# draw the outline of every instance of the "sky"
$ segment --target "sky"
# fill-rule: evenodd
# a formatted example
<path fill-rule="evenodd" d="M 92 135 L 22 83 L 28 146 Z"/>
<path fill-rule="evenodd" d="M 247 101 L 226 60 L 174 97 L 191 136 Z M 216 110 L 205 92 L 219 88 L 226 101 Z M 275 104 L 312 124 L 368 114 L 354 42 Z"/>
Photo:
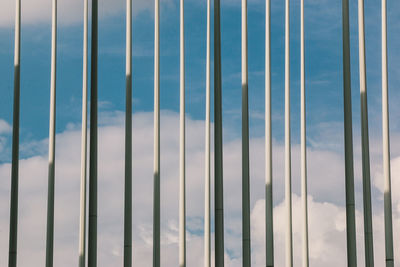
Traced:
<path fill-rule="evenodd" d="M 346 252 L 344 182 L 341 1 L 309 0 L 305 2 L 305 32 L 310 242 L 310 266 L 346 266 Z M 21 67 L 20 180 L 18 266 L 43 266 L 45 258 L 45 244 L 50 77 L 51 0 L 22 0 Z M 99 223 L 98 266 L 122 266 L 123 238 L 123 196 L 125 77 L 125 5 L 123 0 L 113 1 L 101 0 L 99 4 Z M 58 30 L 56 142 L 55 266 L 75 266 L 78 260 L 81 100 L 82 94 L 82 78 L 83 2 L 78 0 L 59 0 L 58 5 L 59 25 Z M 152 250 L 153 91 L 154 5 L 152 1 L 138 0 L 133 2 L 133 204 L 134 266 L 151 266 Z M 189 266 L 202 266 L 203 251 L 205 103 L 206 1 L 186 0 L 185 16 L 187 143 L 187 257 Z M 224 150 L 225 259 L 227 266 L 241 266 L 241 202 L 239 197 L 241 190 L 241 0 L 221 0 L 221 11 Z M 179 0 L 161 0 L 161 227 L 162 233 L 161 260 L 162 266 L 176 266 L 178 261 L 179 99 Z M 249 56 L 250 156 L 252 262 L 254 266 L 265 266 L 264 215 L 264 134 L 265 0 L 248 0 Z M 367 75 L 375 254 L 375 266 L 384 266 L 383 187 L 382 168 L 380 2 L 365 1 Z M 278 267 L 284 264 L 284 182 L 284 1 L 271 1 L 271 54 L 275 260 Z M 14 0 L 2 0 L 0 7 L 0 267 L 7 263 L 13 87 Z M 400 2 L 388 1 L 389 92 L 395 260 L 400 256 L 400 194 L 400 129 L 399 112 L 400 58 L 396 49 L 400 44 Z M 301 266 L 300 185 L 300 1 L 290 1 L 291 96 L 294 265 Z M 357 219 L 357 252 L 359 265 L 364 263 L 361 166 L 360 106 L 358 52 L 357 1 L 351 1 L 350 13 L 353 129 Z"/>

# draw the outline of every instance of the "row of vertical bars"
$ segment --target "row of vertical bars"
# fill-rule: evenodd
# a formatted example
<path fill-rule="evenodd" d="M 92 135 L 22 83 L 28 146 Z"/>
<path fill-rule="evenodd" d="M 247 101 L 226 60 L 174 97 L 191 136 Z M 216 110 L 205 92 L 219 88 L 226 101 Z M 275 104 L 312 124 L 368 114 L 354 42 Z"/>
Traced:
<path fill-rule="evenodd" d="M 347 252 L 348 266 L 356 266 L 356 244 L 351 96 L 349 9 L 348 0 L 342 0 L 343 66 L 346 208 Z M 220 0 L 214 0 L 214 86 L 215 182 L 215 266 L 224 266 L 223 185 L 222 98 Z M 98 0 L 92 0 L 90 102 L 89 184 L 88 252 L 87 261 L 88 266 L 97 266 L 97 88 Z M 365 258 L 366 267 L 374 266 L 369 151 L 364 20 L 364 0 L 358 0 L 359 61 L 361 109 L 362 157 Z M 249 141 L 248 74 L 247 0 L 242 0 L 242 230 L 243 266 L 251 266 Z M 132 266 L 132 0 L 126 0 L 126 109 L 125 134 L 124 249 L 124 266 Z M 271 117 L 271 7 L 270 0 L 266 0 L 265 41 L 265 156 L 266 266 L 274 266 L 273 227 L 272 152 Z M 10 220 L 9 267 L 17 266 L 18 180 L 20 96 L 20 48 L 21 0 L 16 0 L 14 74 L 14 89 Z M 386 267 L 394 266 L 390 166 L 387 55 L 387 29 L 386 0 L 382 0 L 382 107 L 385 241 Z M 154 95 L 154 166 L 153 233 L 153 266 L 160 267 L 160 41 L 160 0 L 155 0 Z M 57 0 L 52 0 L 52 9 L 50 107 L 47 225 L 46 244 L 46 267 L 53 266 L 54 214 L 56 81 L 57 33 Z M 285 0 L 285 191 L 286 213 L 286 267 L 293 267 L 292 229 L 290 105 L 290 0 Z M 185 65 L 184 0 L 180 0 L 180 126 L 179 239 L 179 267 L 186 267 L 186 203 L 185 180 Z M 86 266 L 86 199 L 88 68 L 88 0 L 84 0 L 82 112 L 81 174 L 79 255 L 79 267 Z M 303 238 L 302 265 L 309 266 L 307 186 L 306 130 L 305 38 L 304 27 L 304 0 L 301 0 L 300 11 L 301 15 L 300 54 L 301 150 L 302 234 Z M 211 0 L 207 0 L 206 75 L 205 177 L 204 252 L 204 266 L 211 266 L 210 153 L 211 23 Z"/>

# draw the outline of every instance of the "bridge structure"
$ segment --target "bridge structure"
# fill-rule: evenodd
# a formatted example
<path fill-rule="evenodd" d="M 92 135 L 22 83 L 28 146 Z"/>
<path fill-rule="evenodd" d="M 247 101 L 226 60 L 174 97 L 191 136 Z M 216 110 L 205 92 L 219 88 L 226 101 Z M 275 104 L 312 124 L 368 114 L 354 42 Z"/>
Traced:
<path fill-rule="evenodd" d="M 204 204 L 204 266 L 211 266 L 211 228 L 215 236 L 214 266 L 224 267 L 224 238 L 222 96 L 221 52 L 221 11 L 220 0 L 205 0 L 207 4 L 206 57 L 206 79 L 205 158 L 204 183 L 205 187 Z M 97 266 L 97 218 L 98 140 L 97 136 L 98 128 L 98 0 L 83 0 L 84 11 L 82 108 L 82 131 L 79 252 L 79 266 Z M 354 183 L 350 56 L 349 0 L 342 0 L 343 81 L 346 214 L 347 266 L 357 266 L 356 228 Z M 366 267 L 374 266 L 374 256 L 369 145 L 364 18 L 364 0 L 358 0 L 358 27 L 361 109 L 362 161 L 365 261 Z M 242 94 L 242 242 L 243 266 L 251 266 L 249 142 L 248 69 L 248 47 L 247 0 L 241 0 Z M 132 254 L 132 0 L 126 0 L 126 88 L 124 218 L 124 266 L 133 266 Z M 8 263 L 10 267 L 17 267 L 19 145 L 20 91 L 21 0 L 16 0 L 14 72 L 14 96 L 13 115 L 9 250 Z M 265 213 L 266 267 L 274 266 L 273 201 L 272 166 L 271 109 L 271 0 L 265 0 L 266 5 L 265 16 Z M 385 262 L 387 267 L 394 266 L 390 164 L 388 92 L 387 13 L 386 0 L 381 0 L 382 50 L 382 124 L 384 196 Z M 154 31 L 154 154 L 153 231 L 153 267 L 160 267 L 160 134 L 160 0 L 154 0 Z M 53 266 L 55 157 L 57 30 L 57 0 L 52 0 L 51 84 L 50 89 L 48 185 L 46 246 L 46 266 Z M 293 266 L 291 163 L 290 72 L 290 0 L 285 0 L 285 189 L 285 207 L 286 228 L 285 251 L 286 267 Z M 179 267 L 186 267 L 186 240 L 185 113 L 185 31 L 184 0 L 180 0 L 180 97 L 179 204 Z M 306 103 L 305 54 L 304 0 L 300 0 L 301 10 L 300 20 L 301 30 L 300 41 L 301 105 L 301 192 L 302 214 L 302 267 L 309 267 L 309 241 L 307 191 Z M 211 183 L 210 179 L 211 141 L 211 47 L 214 51 L 214 141 L 215 196 L 214 207 L 211 207 Z M 211 221 L 211 208 L 215 211 L 215 221 Z M 87 148 L 88 134 L 90 135 L 89 152 Z M 90 76 L 87 69 L 90 63 L 91 69 Z M 86 114 L 90 108 L 90 119 Z M 88 96 L 91 100 L 88 107 Z M 213 10 L 213 26 L 211 18 Z"/>

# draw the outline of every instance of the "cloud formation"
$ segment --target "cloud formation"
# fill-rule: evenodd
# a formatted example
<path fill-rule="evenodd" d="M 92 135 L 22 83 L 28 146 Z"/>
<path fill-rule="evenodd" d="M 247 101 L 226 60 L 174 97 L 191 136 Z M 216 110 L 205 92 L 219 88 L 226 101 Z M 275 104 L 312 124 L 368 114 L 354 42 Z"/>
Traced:
<path fill-rule="evenodd" d="M 10 125 L 4 120 L 0 119 L 0 134 L 4 134 L 11 133 L 12 129 Z"/>
<path fill-rule="evenodd" d="M 32 25 L 43 23 L 51 23 L 51 10 L 52 0 L 21 0 L 21 11 L 22 23 Z M 80 23 L 83 21 L 83 0 L 65 0 L 63 1 L 58 1 L 58 15 L 59 23 L 66 25 Z M 0 4 L 0 27 L 6 27 L 14 25 L 15 11 L 15 0 L 2 0 Z M 125 6 L 125 0 L 114 0 L 112 1 L 99 1 L 99 14 L 100 18 L 104 18 L 113 16 L 124 10 Z M 133 15 L 135 16 L 144 11 L 151 11 L 154 5 L 154 1 L 142 0 L 137 1 L 133 1 Z M 162 0 L 162 2 L 168 2 L 171 0 Z"/>
<path fill-rule="evenodd" d="M 310 251 L 311 266 L 346 266 L 346 249 L 343 164 L 342 156 L 336 152 L 320 149 L 309 149 L 309 193 Z M 99 266 L 122 266 L 123 239 L 124 117 L 122 112 L 109 112 L 101 115 L 99 131 L 98 258 Z M 77 266 L 78 252 L 80 141 L 80 125 L 71 125 L 64 132 L 57 134 L 56 159 L 55 266 Z M 20 192 L 18 260 L 19 266 L 43 266 L 45 258 L 46 200 L 47 184 L 47 154 L 33 149 L 32 155 L 20 161 Z M 133 212 L 134 266 L 151 266 L 152 254 L 152 207 L 153 113 L 135 113 L 133 119 Z M 178 247 L 179 117 L 176 113 L 164 111 L 162 115 L 161 136 L 161 189 L 162 247 L 161 254 L 163 266 L 178 266 Z M 188 266 L 202 266 L 203 245 L 204 155 L 204 121 L 198 121 L 187 118 L 187 252 Z M 236 139 L 224 144 L 224 185 L 226 266 L 241 266 L 241 244 L 240 155 L 240 140 Z M 252 138 L 251 143 L 251 186 L 252 260 L 254 266 L 265 266 L 264 221 L 264 144 L 262 138 Z M 283 198 L 283 146 L 274 142 L 274 206 L 275 258 L 277 267 L 284 265 L 285 209 Z M 0 164 L 0 214 L 0 266 L 6 265 L 8 246 L 8 224 L 9 212 L 10 164 Z M 293 210 L 294 252 L 295 266 L 300 266 L 301 252 L 301 204 L 297 193 L 299 189 L 298 147 L 293 147 Z M 374 177 L 375 189 L 379 190 L 374 199 L 374 218 L 375 266 L 383 266 L 384 256 L 384 239 L 383 217 L 379 170 Z M 363 240 L 362 213 L 357 210 L 358 263 L 363 266 Z M 395 237 L 400 234 L 400 199 L 397 191 L 393 197 Z M 400 188 L 400 156 L 392 160 L 393 189 Z M 395 257 L 399 258 L 400 240 L 395 238 Z M 37 142 L 46 147 L 46 139 Z M 356 184 L 361 185 L 358 177 Z"/>
<path fill-rule="evenodd" d="M 1 162 L 6 159 L 5 156 L 3 156 L 4 151 L 7 145 L 7 139 L 8 135 L 12 132 L 12 127 L 4 120 L 0 119 L 0 154 L 1 152 L 0 158 L 0 162 Z"/>

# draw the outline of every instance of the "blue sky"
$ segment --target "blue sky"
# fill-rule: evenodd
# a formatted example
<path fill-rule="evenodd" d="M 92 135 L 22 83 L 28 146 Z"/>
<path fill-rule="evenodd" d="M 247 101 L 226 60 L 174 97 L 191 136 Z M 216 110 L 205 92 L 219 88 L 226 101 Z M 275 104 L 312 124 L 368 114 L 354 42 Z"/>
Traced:
<path fill-rule="evenodd" d="M 309 1 L 306 5 L 306 64 L 308 124 L 310 128 L 321 123 L 342 121 L 342 65 L 341 42 L 341 6 L 339 2 L 325 1 Z M 31 138 L 45 138 L 48 133 L 50 50 L 50 22 L 23 23 L 22 31 L 21 70 L 21 113 L 22 141 Z M 57 94 L 57 132 L 63 131 L 68 123 L 80 121 L 82 50 L 82 26 L 79 19 L 71 19 L 62 13 L 66 3 L 60 2 L 59 7 Z M 102 16 L 99 25 L 99 97 L 101 110 L 113 109 L 124 110 L 124 105 L 125 31 L 124 12 L 121 8 L 116 14 L 108 15 L 101 11 Z M 240 126 L 241 91 L 240 82 L 240 1 L 223 1 L 222 22 L 222 58 L 224 123 L 236 129 Z M 186 73 L 187 113 L 194 119 L 204 119 L 205 75 L 205 3 L 187 1 L 186 6 Z M 137 13 L 133 22 L 134 40 L 133 85 L 134 111 L 153 111 L 153 14 L 151 9 L 146 8 Z M 249 1 L 249 74 L 251 118 L 251 134 L 257 136 L 263 135 L 264 91 L 264 7 L 263 1 Z M 164 1 L 161 12 L 161 108 L 177 111 L 179 106 L 179 38 L 178 3 L 171 1 Z M 282 118 L 283 114 L 284 46 L 283 3 L 272 2 L 272 69 L 273 125 L 274 137 L 279 140 L 283 133 Z M 371 3 L 366 3 L 366 28 L 368 83 L 371 122 L 379 124 L 380 98 L 380 38 L 379 9 Z M 1 84 L 3 95 L 0 110 L 1 117 L 10 123 L 12 118 L 13 58 L 13 26 L 7 24 L 0 27 L 0 68 L 2 75 Z M 291 11 L 291 74 L 293 141 L 298 142 L 299 122 L 299 4 L 293 1 Z M 352 77 L 354 120 L 355 126 L 359 124 L 357 13 L 356 5 L 351 5 Z M 396 12 L 396 3 L 389 3 L 389 55 L 393 55 L 400 39 L 395 34 L 398 30 Z M 389 56 L 389 80 L 390 96 L 399 96 L 396 91 L 398 62 L 394 57 Z M 398 124 L 394 121 L 391 129 L 398 129 Z M 100 3 L 100 10 L 108 8 Z M 225 135 L 238 135 L 239 131 Z"/>
<path fill-rule="evenodd" d="M 311 248 L 313 255 L 318 255 L 318 251 L 341 251 L 329 256 L 327 261 L 316 256 L 311 260 L 315 265 L 340 266 L 332 260 L 342 256 L 343 240 L 336 242 L 335 234 L 344 238 L 341 222 L 344 202 L 343 163 L 343 107 L 341 1 L 309 0 L 306 4 L 306 72 L 308 144 L 310 152 L 309 172 L 312 216 L 333 216 L 331 221 L 339 233 L 331 232 L 332 225 L 320 228 L 317 219 L 315 229 L 328 240 L 323 248 Z M 44 203 L 45 187 L 50 88 L 50 0 L 41 0 L 38 5 L 22 0 L 21 91 L 21 155 L 25 173 L 38 174 L 31 178 L 44 183 L 31 189 L 21 186 L 31 194 L 22 201 L 22 210 L 30 211 L 28 202 Z M 82 1 L 59 1 L 57 81 L 57 139 L 57 161 L 60 193 L 58 205 L 66 205 L 72 196 L 78 196 L 82 74 Z M 99 1 L 99 68 L 100 150 L 116 157 L 98 155 L 104 166 L 100 171 L 100 186 L 109 186 L 114 179 L 121 179 L 123 114 L 125 102 L 125 20 L 123 0 L 113 1 Z M 227 251 L 230 265 L 235 266 L 240 262 L 240 210 L 233 193 L 240 194 L 239 174 L 240 170 L 241 82 L 241 13 L 239 0 L 222 0 L 221 22 L 222 34 L 223 114 L 226 168 L 231 167 L 226 173 L 225 202 L 227 206 L 226 233 Z M 253 259 L 258 263 L 262 263 L 262 240 L 256 239 L 261 228 L 257 215 L 262 206 L 264 111 L 264 61 L 265 3 L 261 0 L 249 0 L 249 92 L 251 148 L 252 199 Z M 133 55 L 134 151 L 147 151 L 142 162 L 138 154 L 134 159 L 150 167 L 145 171 L 137 162 L 133 169 L 145 177 L 151 177 L 152 149 L 153 74 L 154 22 L 152 0 L 133 1 Z M 186 63 L 186 97 L 188 152 L 188 177 L 202 179 L 202 163 L 205 105 L 206 1 L 187 0 L 185 5 Z M 163 111 L 162 142 L 162 168 L 165 172 L 165 189 L 176 188 L 177 149 L 179 96 L 179 2 L 174 0 L 161 0 L 161 107 Z M 382 209 L 380 180 L 381 164 L 381 112 L 380 3 L 366 0 L 365 6 L 368 97 L 370 122 L 371 150 L 371 171 L 374 181 L 373 202 L 379 226 Z M 8 204 L 9 163 L 11 156 L 11 134 L 13 90 L 13 23 L 14 5 L 12 0 L 3 0 L 0 5 L 0 148 L 1 198 Z M 282 156 L 284 100 L 284 1 L 272 1 L 271 49 L 274 153 L 274 176 L 276 180 L 276 213 L 282 213 Z M 390 121 L 392 140 L 393 178 L 397 185 L 400 176 L 400 131 L 399 112 L 400 58 L 396 51 L 400 44 L 400 2 L 388 1 L 388 26 Z M 294 193 L 299 193 L 298 150 L 299 136 L 300 16 L 299 1 L 291 1 L 291 89 Z M 361 224 L 360 134 L 357 10 L 356 0 L 350 3 L 353 124 L 354 129 L 357 217 Z M 196 258 L 197 245 L 201 251 L 202 195 L 195 190 L 202 183 L 193 180 L 188 182 L 189 191 L 198 204 L 188 204 L 190 233 L 189 258 Z M 109 260 L 107 252 L 99 262 L 116 265 L 120 259 L 118 241 L 113 240 L 110 235 L 120 235 L 122 230 L 119 223 L 115 234 L 112 229 L 120 218 L 106 206 L 99 224 L 105 251 L 115 251 L 115 261 Z M 163 254 L 176 249 L 175 235 L 177 198 L 166 196 L 164 229 L 167 234 Z M 73 237 L 67 237 L 63 227 L 76 226 L 77 220 L 71 222 L 59 214 L 58 231 L 62 233 L 55 239 L 61 251 L 56 260 L 75 253 L 77 229 Z M 137 221 L 137 254 L 144 255 L 149 252 L 148 239 L 151 215 L 143 211 Z M 37 255 L 39 264 L 42 260 L 43 248 L 26 245 L 24 255 Z M 394 196 L 395 224 L 400 231 L 400 197 Z M 111 196 L 117 197 L 122 188 L 115 185 L 109 190 Z M 136 198 L 138 202 L 151 206 L 149 195 Z M 36 223 L 40 233 L 42 219 L 26 216 Z M 0 247 L 6 245 L 7 233 L 2 231 Z M 138 181 L 136 185 L 152 190 L 150 184 Z M 77 218 L 77 206 L 71 209 L 71 220 Z M 7 217 L 8 207 L 4 203 L 0 211 Z M 378 232 L 378 256 L 383 253 Z M 276 246 L 282 246 L 278 227 Z M 357 225 L 360 241 L 362 237 L 362 225 Z M 362 263 L 362 242 L 360 242 L 359 256 Z M 62 180 L 74 177 L 70 184 Z M 116 143 L 115 148 L 109 146 L 107 142 Z M 317 235 L 314 240 L 324 243 Z"/>

